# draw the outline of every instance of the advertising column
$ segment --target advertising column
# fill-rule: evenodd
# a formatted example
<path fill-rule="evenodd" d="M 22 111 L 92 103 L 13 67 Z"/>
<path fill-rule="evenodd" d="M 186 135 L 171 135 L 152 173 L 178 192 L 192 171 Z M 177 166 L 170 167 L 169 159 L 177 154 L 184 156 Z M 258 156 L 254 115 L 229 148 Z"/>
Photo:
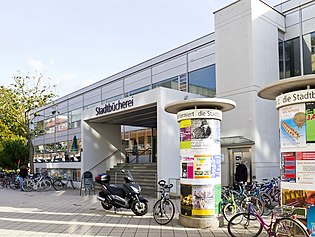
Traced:
<path fill-rule="evenodd" d="M 180 146 L 181 168 L 181 214 L 186 216 L 203 217 L 207 217 L 219 214 L 219 207 L 221 188 L 221 159 L 220 136 L 220 122 L 222 118 L 222 112 L 218 110 L 206 109 L 195 109 L 178 112 L 178 121 L 180 125 Z"/>
<path fill-rule="evenodd" d="M 312 231 L 315 236 L 315 221 L 314 217 L 315 193 L 315 90 L 310 89 L 292 92 L 279 95 L 276 99 L 279 112 L 280 149 L 281 157 L 281 198 L 282 204 L 288 205 L 292 205 L 299 208 L 299 213 L 300 217 L 308 222 L 308 226 Z"/>
<path fill-rule="evenodd" d="M 221 156 L 220 133 L 220 128 L 222 117 L 222 110 L 209 108 L 209 103 L 207 107 L 205 105 L 189 109 L 190 106 L 183 106 L 187 109 L 179 109 L 183 107 L 178 105 L 177 119 L 180 126 L 180 157 L 181 163 L 180 167 L 181 171 L 180 184 L 180 207 L 179 223 L 184 226 L 200 228 L 211 227 L 218 227 L 219 223 L 218 216 L 220 212 L 219 208 L 219 204 L 221 200 Z M 234 103 L 231 108 L 234 108 Z M 166 111 L 171 111 L 166 108 Z"/>

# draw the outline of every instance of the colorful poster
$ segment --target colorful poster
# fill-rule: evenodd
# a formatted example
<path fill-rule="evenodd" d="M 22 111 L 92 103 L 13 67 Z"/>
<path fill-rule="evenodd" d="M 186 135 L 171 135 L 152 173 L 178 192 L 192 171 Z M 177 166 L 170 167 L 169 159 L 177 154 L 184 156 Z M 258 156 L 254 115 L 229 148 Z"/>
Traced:
<path fill-rule="evenodd" d="M 192 196 L 192 215 L 195 216 L 205 216 L 214 215 L 215 213 L 214 189 L 214 185 L 193 185 L 192 188 L 193 195 Z"/>
<path fill-rule="evenodd" d="M 191 120 L 189 119 L 185 120 L 180 121 L 180 149 L 187 149 L 191 148 Z"/>
<path fill-rule="evenodd" d="M 304 208 L 308 206 L 309 205 L 314 206 L 315 204 L 315 190 L 298 190 L 286 189 L 282 189 L 282 198 L 281 198 L 283 206 L 284 205 L 292 205 L 296 207 L 300 207 Z"/>
<path fill-rule="evenodd" d="M 306 108 L 305 112 L 306 116 L 306 142 L 308 143 L 315 142 L 315 103 L 306 103 Z"/>
<path fill-rule="evenodd" d="M 191 141 L 191 149 L 198 153 L 198 154 L 206 152 L 211 149 L 212 154 L 220 154 L 220 122 L 219 120 L 209 119 L 193 119 L 191 125 L 191 130 L 192 134 Z"/>
<path fill-rule="evenodd" d="M 306 121 L 305 112 L 305 104 L 295 104 L 297 105 L 292 105 L 280 108 L 279 110 L 280 122 L 279 126 L 280 134 L 280 142 L 281 148 L 289 147 L 306 146 L 306 134 L 305 119 Z"/>
<path fill-rule="evenodd" d="M 181 210 L 181 214 L 187 216 L 192 216 L 192 185 L 182 184 L 180 184 L 180 192 Z"/>
<path fill-rule="evenodd" d="M 296 152 L 296 178 L 298 183 L 310 184 L 314 184 L 315 186 L 315 152 Z"/>
<path fill-rule="evenodd" d="M 181 161 L 181 178 L 193 179 L 194 177 L 194 158 L 192 157 L 183 157 Z"/>
<path fill-rule="evenodd" d="M 211 162 L 210 155 L 209 155 L 203 154 L 205 155 L 195 155 L 194 158 L 194 175 L 195 179 L 204 178 L 211 178 Z"/>
<path fill-rule="evenodd" d="M 283 152 L 282 154 L 281 152 L 282 164 L 282 172 L 281 170 L 282 177 L 282 181 L 289 182 L 295 182 L 296 180 L 296 168 L 295 153 L 293 152 Z"/>

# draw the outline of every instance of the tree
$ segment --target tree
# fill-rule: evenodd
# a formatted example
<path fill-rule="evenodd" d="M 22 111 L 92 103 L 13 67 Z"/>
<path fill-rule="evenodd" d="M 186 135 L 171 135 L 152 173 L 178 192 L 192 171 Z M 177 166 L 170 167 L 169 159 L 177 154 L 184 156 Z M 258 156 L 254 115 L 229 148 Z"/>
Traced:
<path fill-rule="evenodd" d="M 18 137 L 23 138 L 27 145 L 29 152 L 28 160 L 30 163 L 30 172 L 34 174 L 33 153 L 33 145 L 32 140 L 34 132 L 31 128 L 32 121 L 39 114 L 33 113 L 35 109 L 46 105 L 53 102 L 53 99 L 57 96 L 51 91 L 51 87 L 44 85 L 44 75 L 35 73 L 35 76 L 24 76 L 19 72 L 13 76 L 15 83 L 8 88 L 0 87 L 0 90 L 4 91 L 12 97 L 1 97 L 0 108 L 2 114 L 4 114 L 3 121 L 7 120 L 11 122 L 4 122 L 2 123 L 7 126 L 3 127 Z M 14 125 L 10 127 L 10 123 Z"/>
<path fill-rule="evenodd" d="M 2 148 L 0 151 L 0 162 L 3 168 L 16 170 L 20 165 L 27 165 L 28 161 L 27 157 L 28 157 L 29 150 L 25 142 L 16 140 L 7 140 L 9 141 L 4 141 L 2 144 Z"/>

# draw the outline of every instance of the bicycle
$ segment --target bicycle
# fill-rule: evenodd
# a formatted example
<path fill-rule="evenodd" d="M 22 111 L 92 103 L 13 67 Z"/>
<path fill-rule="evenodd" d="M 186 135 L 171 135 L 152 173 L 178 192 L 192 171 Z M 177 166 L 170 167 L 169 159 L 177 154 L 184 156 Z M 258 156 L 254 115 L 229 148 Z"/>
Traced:
<path fill-rule="evenodd" d="M 284 236 L 293 236 L 298 237 L 311 236 L 309 231 L 303 223 L 297 219 L 295 215 L 293 215 L 293 209 L 291 209 L 291 212 L 285 213 L 283 207 L 279 207 L 283 217 L 277 218 L 277 208 L 272 211 L 271 221 L 268 225 L 264 220 L 263 217 L 254 209 L 252 204 L 249 203 L 247 212 L 238 213 L 232 217 L 227 226 L 228 232 L 232 237 L 255 237 L 259 236 L 263 229 L 267 232 L 268 236 L 273 236 L 277 237 Z"/>
<path fill-rule="evenodd" d="M 170 199 L 169 193 L 171 188 L 173 187 L 173 184 L 171 184 L 167 185 L 165 180 L 161 180 L 157 183 L 160 187 L 160 191 L 156 191 L 161 193 L 161 195 L 160 199 L 156 201 L 153 207 L 153 215 L 154 219 L 157 223 L 161 225 L 165 225 L 169 223 L 173 219 L 175 212 L 175 207 L 173 203 Z"/>
<path fill-rule="evenodd" d="M 71 187 L 75 190 L 76 188 L 74 185 L 73 180 L 69 177 L 65 180 L 62 179 L 62 176 L 58 176 L 58 177 L 53 183 L 53 188 L 57 191 L 63 190 L 67 188 L 70 182 Z"/>
<path fill-rule="evenodd" d="M 13 176 L 12 174 L 12 179 L 10 181 L 9 185 L 11 189 L 16 190 L 20 188 L 20 177 L 18 175 L 14 174 Z"/>
<path fill-rule="evenodd" d="M 23 182 L 23 185 L 24 191 L 29 192 L 34 190 L 39 191 L 46 191 L 50 190 L 52 185 L 49 179 L 48 179 L 41 174 L 35 174 L 35 175 L 27 177 Z"/>

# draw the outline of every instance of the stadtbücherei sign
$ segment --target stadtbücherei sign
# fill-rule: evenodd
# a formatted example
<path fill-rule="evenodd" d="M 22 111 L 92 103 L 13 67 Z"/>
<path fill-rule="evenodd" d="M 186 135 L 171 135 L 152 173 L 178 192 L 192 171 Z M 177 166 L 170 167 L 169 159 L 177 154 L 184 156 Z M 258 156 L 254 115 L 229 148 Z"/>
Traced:
<path fill-rule="evenodd" d="M 134 100 L 132 99 L 134 98 L 123 101 L 120 100 L 105 104 L 103 107 L 95 107 L 96 115 L 100 115 L 108 113 L 115 111 L 119 111 L 119 110 L 131 107 L 134 105 Z"/>

